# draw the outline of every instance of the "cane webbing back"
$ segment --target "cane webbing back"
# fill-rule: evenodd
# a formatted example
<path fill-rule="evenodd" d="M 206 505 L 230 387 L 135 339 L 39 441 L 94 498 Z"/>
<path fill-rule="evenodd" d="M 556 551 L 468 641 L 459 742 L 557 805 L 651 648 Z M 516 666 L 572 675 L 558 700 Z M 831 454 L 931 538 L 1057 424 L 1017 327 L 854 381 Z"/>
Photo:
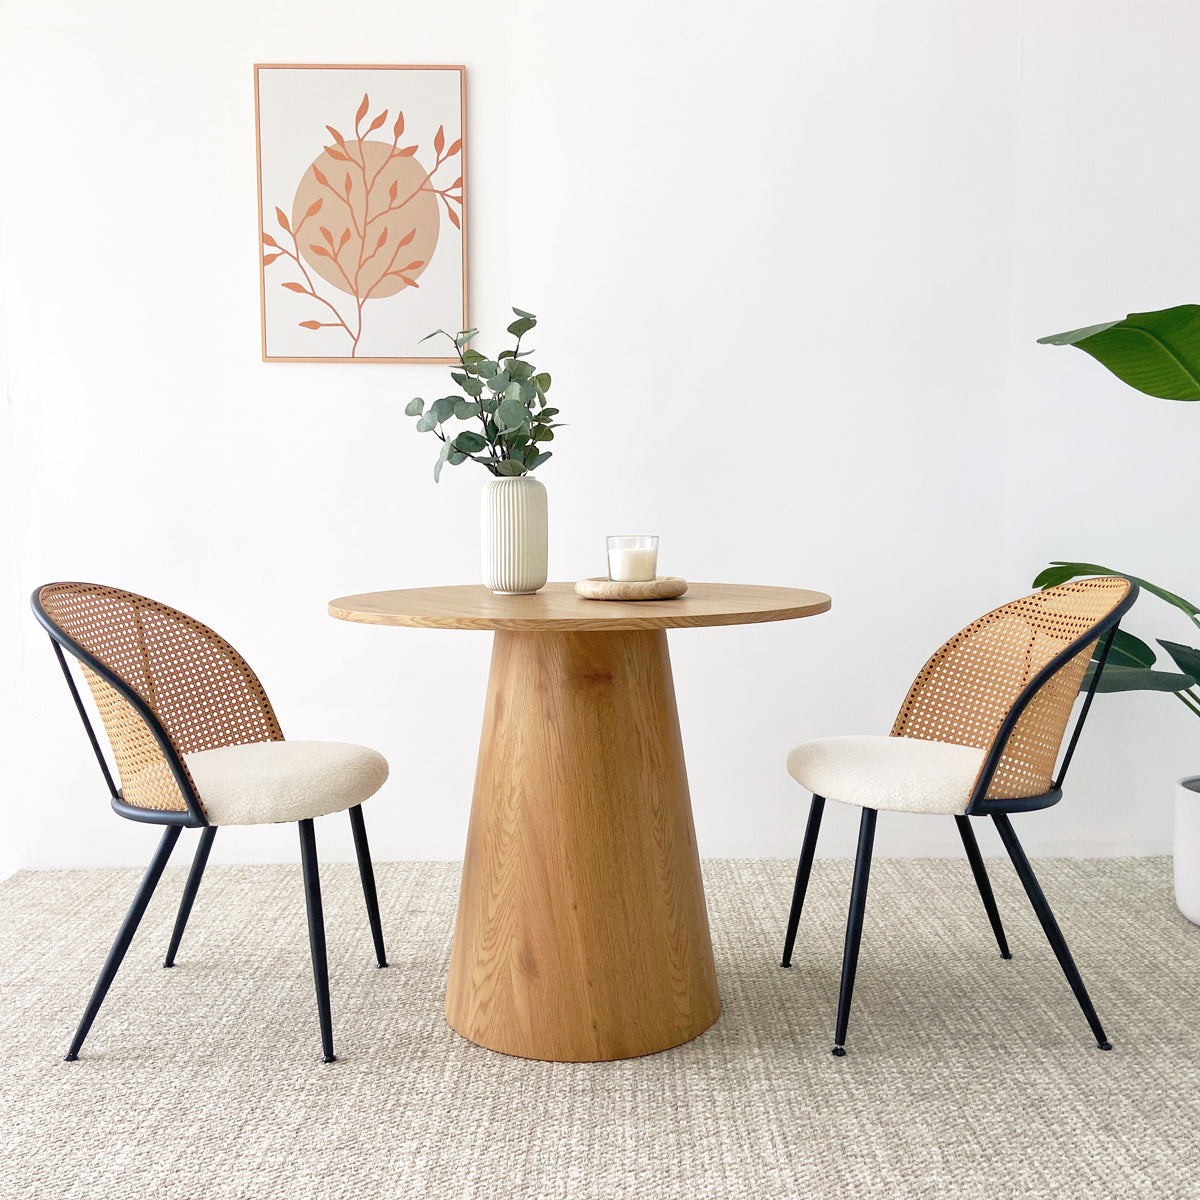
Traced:
<path fill-rule="evenodd" d="M 893 726 L 892 735 L 990 748 L 1011 708 L 1034 677 L 1060 653 L 1087 635 L 1127 597 L 1131 586 L 1126 579 L 1107 577 L 1072 581 L 1013 601 L 979 618 L 943 645 L 926 664 L 913 683 Z M 1037 691 L 1011 731 L 987 792 L 987 798 L 1006 799 L 1039 796 L 1052 789 L 1056 761 L 1075 698 L 1097 640 L 1093 637 Z"/>
<path fill-rule="evenodd" d="M 280 727 L 261 683 L 233 647 L 209 628 L 181 612 L 137 594 L 101 585 L 57 582 L 40 589 L 39 600 L 46 614 L 66 635 L 116 675 L 143 700 L 159 720 L 180 757 L 198 751 L 258 741 L 283 740 Z M 128 700 L 86 665 L 82 668 L 112 747 L 121 783 L 122 797 L 127 804 L 157 810 L 185 810 L 187 806 L 169 766 L 148 726 Z"/>

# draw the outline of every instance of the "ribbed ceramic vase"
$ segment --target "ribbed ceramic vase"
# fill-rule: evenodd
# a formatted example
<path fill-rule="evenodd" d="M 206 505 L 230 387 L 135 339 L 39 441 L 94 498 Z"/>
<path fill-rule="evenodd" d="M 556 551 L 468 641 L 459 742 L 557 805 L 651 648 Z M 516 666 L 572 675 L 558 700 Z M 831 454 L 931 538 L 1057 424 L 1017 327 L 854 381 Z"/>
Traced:
<path fill-rule="evenodd" d="M 1177 904 L 1182 914 L 1193 923 L 1200 924 L 1200 776 L 1181 779 L 1176 787 L 1174 845 L 1174 879 Z"/>
<path fill-rule="evenodd" d="M 490 478 L 485 484 L 482 495 L 482 570 L 484 584 L 498 594 L 527 594 L 536 592 L 546 584 L 548 572 L 548 531 L 546 490 L 540 482 L 530 476 Z"/>

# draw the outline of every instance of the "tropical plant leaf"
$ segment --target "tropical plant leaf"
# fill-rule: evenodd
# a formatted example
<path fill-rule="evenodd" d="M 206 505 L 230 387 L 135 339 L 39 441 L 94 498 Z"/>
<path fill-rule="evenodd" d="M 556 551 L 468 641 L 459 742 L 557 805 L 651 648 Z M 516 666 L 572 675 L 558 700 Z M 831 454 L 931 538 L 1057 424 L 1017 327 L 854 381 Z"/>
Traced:
<path fill-rule="evenodd" d="M 1124 382 L 1145 394 L 1166 399 L 1184 401 L 1200 401 L 1200 305 L 1187 304 L 1161 310 L 1130 314 L 1123 319 L 1037 339 L 1041 344 L 1072 345 L 1088 353 Z"/>
<path fill-rule="evenodd" d="M 1117 629 L 1107 660 L 1108 665 L 1116 665 L 1147 668 L 1152 667 L 1156 660 L 1156 654 L 1152 647 L 1126 631 Z M 1101 638 L 1097 642 L 1093 657 L 1098 659 L 1102 651 L 1105 638 Z"/>
<path fill-rule="evenodd" d="M 1095 564 L 1055 561 L 1035 578 L 1033 586 L 1040 589 L 1048 588 L 1077 577 L 1097 575 L 1119 575 L 1131 580 L 1141 588 L 1179 609 L 1192 618 L 1200 614 L 1200 607 L 1185 599 L 1142 578 Z"/>
<path fill-rule="evenodd" d="M 1188 646 L 1157 638 L 1159 645 L 1164 648 L 1181 671 L 1196 679 L 1200 679 L 1200 651 Z"/>
<path fill-rule="evenodd" d="M 1102 672 L 1097 691 L 1105 693 L 1140 691 L 1178 692 L 1194 685 L 1195 679 L 1188 675 L 1117 665 L 1107 665 Z M 1090 687 L 1096 665 L 1094 661 L 1089 663 L 1080 690 L 1085 691 Z"/>

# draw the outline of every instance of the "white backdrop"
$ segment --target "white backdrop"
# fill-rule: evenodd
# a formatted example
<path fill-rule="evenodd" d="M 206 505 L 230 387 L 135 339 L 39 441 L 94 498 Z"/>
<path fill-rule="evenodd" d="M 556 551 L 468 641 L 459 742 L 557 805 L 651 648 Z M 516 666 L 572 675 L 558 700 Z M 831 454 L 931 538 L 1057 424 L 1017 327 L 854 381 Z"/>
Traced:
<path fill-rule="evenodd" d="M 598 573 L 603 534 L 637 527 L 663 536 L 662 568 L 694 578 L 812 586 L 834 595 L 829 616 L 781 625 L 678 632 L 671 647 L 702 854 L 795 854 L 806 800 L 782 769 L 787 748 L 810 735 L 886 730 L 913 673 L 945 635 L 1022 590 L 1049 557 L 1094 558 L 1200 594 L 1183 486 L 1200 446 L 1200 409 L 1136 396 L 1077 352 L 1035 346 L 1036 336 L 1200 295 L 1195 78 L 1200 9 L 1189 3 L 770 3 L 655 5 L 615 0 L 355 4 L 353 21 L 331 21 L 327 5 L 214 0 L 197 11 L 145 0 L 7 0 L 0 14 L 3 161 L 0 255 L 3 486 L 0 869 L 145 862 L 156 833 L 114 818 L 27 595 L 36 584 L 64 576 L 117 583 L 176 604 L 225 633 L 261 673 L 290 736 L 362 740 L 388 754 L 393 778 L 367 811 L 379 858 L 458 857 L 464 837 L 487 666 L 488 635 L 357 627 L 328 619 L 326 600 L 348 592 L 478 579 L 478 475 L 463 467 L 432 484 L 433 445 L 401 413 L 408 398 L 446 391 L 444 367 L 260 363 L 252 62 L 467 63 L 472 321 L 494 347 L 513 303 L 542 317 L 536 347 L 567 422 L 542 477 L 551 497 L 551 577 Z M 1121 696 L 1099 702 L 1063 805 L 1022 825 L 1032 853 L 1153 853 L 1169 848 L 1171 780 L 1200 765 L 1200 727 L 1169 697 Z M 890 816 L 879 825 L 882 854 L 958 853 L 951 823 Z M 293 860 L 295 833 L 288 827 L 225 833 L 214 852 L 225 861 Z M 1145 606 L 1130 627 L 1186 641 L 1187 628 Z M 854 813 L 830 819 L 824 853 L 851 853 Z M 342 819 L 320 824 L 322 855 L 350 856 Z"/>

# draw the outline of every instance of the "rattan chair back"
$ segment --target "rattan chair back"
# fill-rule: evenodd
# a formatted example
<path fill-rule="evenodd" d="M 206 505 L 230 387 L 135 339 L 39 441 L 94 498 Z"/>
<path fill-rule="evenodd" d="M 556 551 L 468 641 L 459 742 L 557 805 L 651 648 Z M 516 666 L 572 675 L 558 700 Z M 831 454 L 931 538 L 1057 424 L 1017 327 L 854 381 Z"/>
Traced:
<path fill-rule="evenodd" d="M 199 751 L 252 742 L 282 740 L 280 727 L 261 683 L 237 651 L 211 629 L 179 611 L 135 593 L 97 584 L 63 582 L 46 585 L 37 593 L 37 604 L 55 641 L 78 659 L 105 728 L 120 778 L 122 801 L 135 808 L 169 812 L 192 809 L 180 787 L 192 784 L 181 756 Z M 149 723 L 123 689 L 130 689 L 153 716 Z M 116 679 L 108 682 L 88 661 L 89 657 Z M 163 732 L 170 743 L 166 754 L 160 742 Z"/>
<path fill-rule="evenodd" d="M 926 663 L 911 687 L 892 728 L 891 735 L 961 744 L 999 752 L 988 756 L 980 775 L 991 770 L 990 778 L 977 780 L 977 793 L 991 800 L 1040 796 L 1052 790 L 1057 757 L 1088 662 L 1102 632 L 1114 625 L 1113 614 L 1123 612 L 1136 593 L 1133 583 L 1119 576 L 1076 580 L 1012 601 L 977 619 L 943 645 Z M 1058 657 L 1067 658 L 1028 696 L 1029 687 Z M 1017 705 L 1023 705 L 999 747 L 997 743 Z"/>

